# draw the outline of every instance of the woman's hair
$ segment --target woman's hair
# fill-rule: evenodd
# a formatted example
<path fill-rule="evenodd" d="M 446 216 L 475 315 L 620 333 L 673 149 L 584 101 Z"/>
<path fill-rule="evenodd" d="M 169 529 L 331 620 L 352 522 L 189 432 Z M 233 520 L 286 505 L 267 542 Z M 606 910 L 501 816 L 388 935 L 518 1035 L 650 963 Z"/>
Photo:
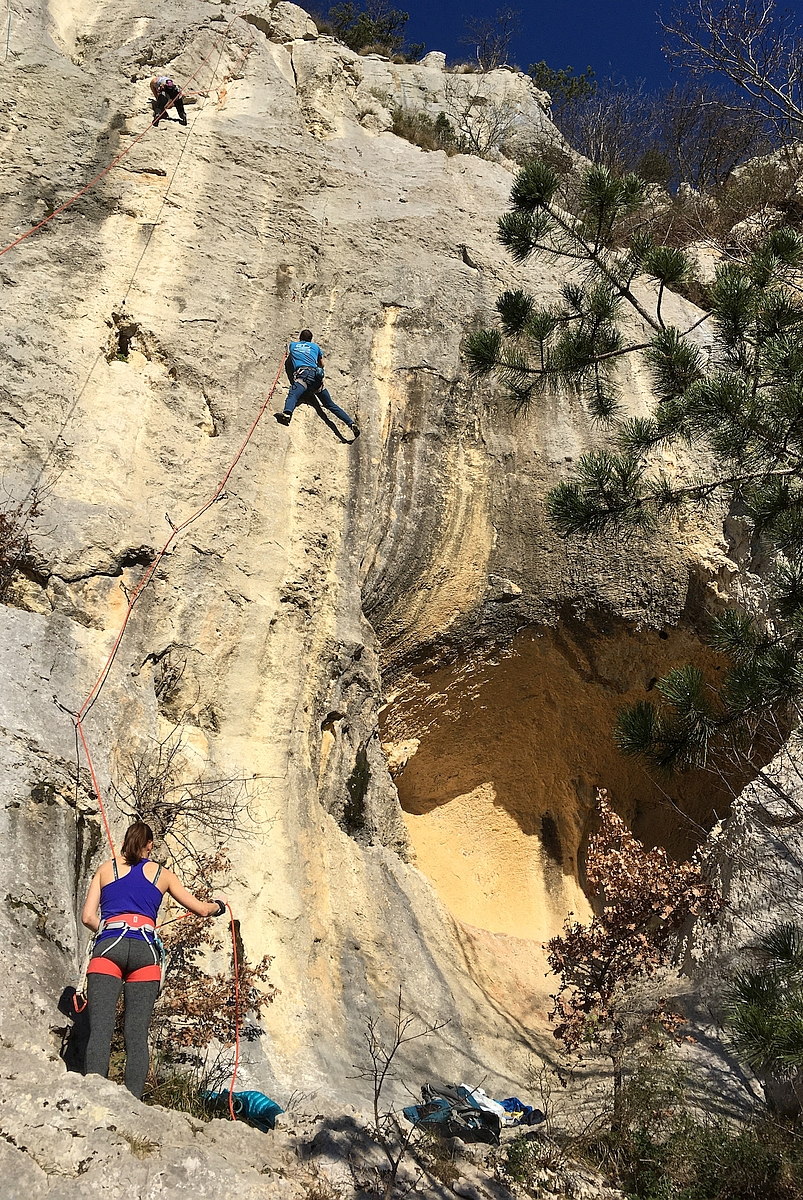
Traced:
<path fill-rule="evenodd" d="M 153 833 L 151 827 L 143 821 L 139 820 L 130 825 L 125 834 L 121 851 L 122 856 L 130 866 L 137 865 L 145 856 L 145 850 L 148 844 L 153 841 Z"/>

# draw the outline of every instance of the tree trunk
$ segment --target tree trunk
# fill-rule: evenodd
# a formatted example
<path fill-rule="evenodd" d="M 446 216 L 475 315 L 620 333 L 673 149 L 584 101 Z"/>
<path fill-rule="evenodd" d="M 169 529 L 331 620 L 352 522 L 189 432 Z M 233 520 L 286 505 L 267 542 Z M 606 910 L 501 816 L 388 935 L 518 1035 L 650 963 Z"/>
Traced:
<path fill-rule="evenodd" d="M 612 1128 L 617 1129 L 620 1123 L 622 1107 L 623 1054 L 621 1050 L 611 1055 L 613 1079 L 613 1109 Z"/>

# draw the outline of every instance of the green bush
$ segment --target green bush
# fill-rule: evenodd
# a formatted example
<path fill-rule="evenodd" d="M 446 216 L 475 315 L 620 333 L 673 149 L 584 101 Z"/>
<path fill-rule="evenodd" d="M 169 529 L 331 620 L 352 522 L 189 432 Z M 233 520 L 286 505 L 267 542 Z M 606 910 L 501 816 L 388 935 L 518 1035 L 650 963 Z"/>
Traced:
<path fill-rule="evenodd" d="M 325 18 L 313 15 L 319 33 L 326 33 L 334 36 L 352 50 L 363 55 L 375 53 L 387 56 L 398 62 L 416 62 L 424 52 L 424 43 L 418 43 L 405 46 L 404 31 L 410 15 L 400 10 L 388 7 L 387 0 L 367 0 L 366 6 L 346 0 L 346 2 L 331 5 Z"/>
<path fill-rule="evenodd" d="M 686 1071 L 668 1049 L 658 1060 L 647 1054 L 624 1083 L 617 1118 L 607 1109 L 590 1121 L 585 1118 L 581 1132 L 553 1132 L 552 1137 L 523 1135 L 507 1145 L 502 1153 L 500 1177 L 516 1183 L 531 1196 L 541 1196 L 545 1169 L 559 1171 L 582 1165 L 599 1173 L 606 1184 L 619 1189 L 628 1200 L 803 1200 L 803 1138 L 793 1124 L 765 1117 L 746 1121 L 707 1118 L 700 1112 L 706 1108 L 706 1098 L 691 1092 Z"/>
<path fill-rule="evenodd" d="M 426 112 L 410 110 L 402 107 L 395 107 L 392 113 L 393 122 L 392 129 L 393 133 L 427 151 L 444 150 L 449 156 L 458 153 L 459 147 L 454 130 L 445 113 L 441 112 L 434 121 Z"/>
<path fill-rule="evenodd" d="M 587 1153 L 611 1183 L 621 1188 L 629 1200 L 799 1200 L 803 1195 L 803 1149 L 800 1138 L 791 1126 L 768 1121 L 739 1125 L 723 1121 L 706 1121 L 682 1112 L 670 1120 L 645 1113 L 646 1119 L 630 1126 L 610 1128 L 585 1148 Z"/>

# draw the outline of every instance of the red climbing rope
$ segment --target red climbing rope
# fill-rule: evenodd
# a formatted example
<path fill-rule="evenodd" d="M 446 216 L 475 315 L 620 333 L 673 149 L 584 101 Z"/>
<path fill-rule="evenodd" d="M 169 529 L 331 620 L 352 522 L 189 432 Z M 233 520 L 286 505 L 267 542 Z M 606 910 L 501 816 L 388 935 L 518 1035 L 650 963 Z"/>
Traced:
<path fill-rule="evenodd" d="M 86 757 L 94 790 L 98 800 L 109 844 L 114 856 L 114 847 L 91 754 L 86 739 L 82 723 L 96 700 L 105 683 L 122 640 L 135 604 L 152 579 L 159 564 L 178 535 L 202 516 L 219 498 L 252 437 L 275 391 L 286 359 L 285 354 L 272 384 L 238 451 L 213 494 L 181 524 L 172 527 L 172 532 L 132 593 L 124 618 L 111 650 L 103 667 L 85 700 L 73 717 Z"/>
<path fill-rule="evenodd" d="M 231 1119 L 236 1122 L 236 1117 L 233 1105 L 233 1094 L 239 1064 L 240 1020 L 239 1012 L 240 1006 L 239 981 L 239 969 L 236 931 L 233 913 L 230 905 L 226 901 L 226 906 L 229 912 L 232 941 L 235 1001 L 235 1056 L 232 1077 L 229 1089 L 229 1108 Z"/>
<path fill-rule="evenodd" d="M 155 125 L 157 119 L 155 116 L 150 124 L 106 167 L 81 189 L 66 201 L 57 207 L 41 221 L 0 250 L 0 258 L 25 240 L 73 204 L 112 170 Z M 185 87 L 189 85 L 207 63 L 218 46 L 225 41 L 233 24 L 239 19 L 244 19 L 247 9 L 236 15 L 229 23 L 221 36 L 214 44 L 206 57 L 186 82 Z M 251 41 L 242 56 L 237 61 L 235 67 L 249 54 L 255 39 L 251 31 Z M 175 101 L 171 100 L 165 110 L 173 107 Z"/>
<path fill-rule="evenodd" d="M 115 856 L 115 850 L 106 813 L 102 800 L 99 785 L 96 776 L 94 766 L 84 732 L 80 717 L 76 714 L 74 718 L 77 731 L 83 745 L 95 794 L 98 800 L 99 806 L 111 852 L 113 859 Z"/>

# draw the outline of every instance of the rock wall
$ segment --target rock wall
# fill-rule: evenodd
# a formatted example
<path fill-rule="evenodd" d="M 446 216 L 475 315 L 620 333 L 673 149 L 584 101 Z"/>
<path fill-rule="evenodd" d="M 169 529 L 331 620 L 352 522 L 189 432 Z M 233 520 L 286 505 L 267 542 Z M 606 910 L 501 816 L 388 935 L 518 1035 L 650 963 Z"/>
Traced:
<path fill-rule="evenodd" d="M 414 67 L 356 55 L 316 33 L 304 12 L 287 3 L 262 5 L 235 22 L 230 4 L 183 0 L 146 17 L 135 4 L 26 2 L 13 19 L 1 101 L 3 245 L 34 225 L 125 150 L 126 156 L 78 201 L 0 260 L 5 317 L 0 334 L 4 487 L 14 500 L 38 488 L 37 565 L 21 583 L 17 605 L 3 607 L 3 821 L 1 934 L 16 952 L 0 987 L 5 1037 L 46 1047 L 59 985 L 80 975 L 84 942 L 75 922 L 87 879 L 104 851 L 91 786 L 77 760 L 72 718 L 112 648 L 131 592 L 171 530 L 215 491 L 279 370 L 286 340 L 308 324 L 325 349 L 332 396 L 361 422 L 360 441 L 304 405 L 286 430 L 265 416 L 215 505 L 176 542 L 139 602 L 87 729 L 117 837 L 126 823 L 109 792 L 131 758 L 179 731 L 191 769 L 248 780 L 250 825 L 232 845 L 231 898 L 248 952 L 273 955 L 278 998 L 245 1067 L 244 1081 L 286 1095 L 295 1087 L 358 1101 L 365 1095 L 351 1076 L 368 1016 L 389 1011 L 400 988 L 425 1019 L 451 1022 L 434 1040 L 413 1044 L 405 1071 L 486 1080 L 486 1090 L 514 1094 L 532 1052 L 550 1053 L 541 940 L 583 903 L 578 864 L 594 784 L 603 782 L 656 839 L 683 841 L 648 785 L 614 765 L 603 731 L 619 698 L 645 694 L 658 673 L 696 649 L 696 628 L 713 589 L 724 588 L 737 569 L 717 530 L 680 529 L 641 547 L 561 544 L 545 521 L 543 497 L 597 433 L 579 401 L 563 396 L 522 422 L 468 380 L 459 355 L 464 329 L 487 318 L 499 289 L 519 281 L 547 296 L 561 284 L 559 268 L 513 268 L 494 238 L 511 187 L 511 164 L 417 149 L 388 130 L 394 98 L 437 112 L 446 88 L 475 87 L 472 77 L 448 76 L 437 55 Z M 485 83 L 525 140 L 550 135 L 543 99 L 524 78 L 499 71 Z M 148 78 L 163 70 L 192 85 L 186 130 L 170 120 L 135 140 L 150 120 Z M 380 711 L 385 741 L 408 748 L 399 799 L 379 741 Z M 693 781 L 679 800 L 699 820 L 712 805 Z M 644 383 L 633 374 L 625 391 L 633 412 L 645 411 Z M 469 841 L 484 862 L 466 879 Z"/>

